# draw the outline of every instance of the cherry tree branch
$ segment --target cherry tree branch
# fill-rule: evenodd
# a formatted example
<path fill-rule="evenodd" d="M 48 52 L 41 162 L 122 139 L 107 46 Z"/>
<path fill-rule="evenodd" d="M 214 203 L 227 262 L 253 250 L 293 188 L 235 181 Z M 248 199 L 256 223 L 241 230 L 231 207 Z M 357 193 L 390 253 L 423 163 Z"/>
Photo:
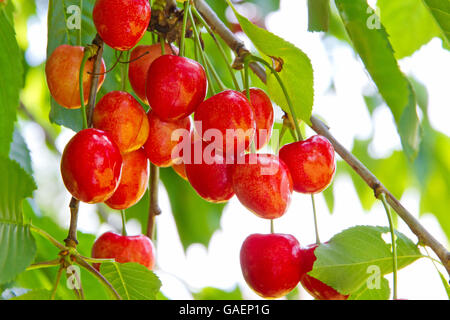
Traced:
<path fill-rule="evenodd" d="M 311 128 L 316 132 L 326 137 L 333 145 L 335 150 L 347 164 L 349 164 L 352 168 L 366 183 L 374 192 L 377 198 L 383 193 L 386 197 L 388 203 L 418 238 L 420 243 L 429 247 L 434 251 L 439 258 L 450 276 L 450 254 L 445 247 L 426 230 L 420 223 L 389 191 L 370 170 L 366 167 L 349 151 L 345 149 L 331 133 L 326 125 L 316 117 L 311 116 Z M 214 32 L 216 32 L 235 53 L 238 59 L 244 57 L 248 52 L 243 42 L 236 37 L 224 24 L 204 0 L 193 0 L 196 8 Z M 253 63 L 250 66 L 253 72 L 265 83 L 266 81 L 266 72 L 259 64 Z"/>

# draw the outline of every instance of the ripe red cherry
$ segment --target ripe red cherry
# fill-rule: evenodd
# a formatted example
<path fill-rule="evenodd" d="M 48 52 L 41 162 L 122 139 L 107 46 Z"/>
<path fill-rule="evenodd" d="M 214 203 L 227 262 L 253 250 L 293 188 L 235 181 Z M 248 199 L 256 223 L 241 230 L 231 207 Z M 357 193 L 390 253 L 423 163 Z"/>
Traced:
<path fill-rule="evenodd" d="M 134 48 L 131 52 L 130 57 L 129 70 L 128 74 L 130 83 L 134 91 L 144 104 L 148 104 L 146 93 L 146 85 L 147 73 L 149 68 L 151 64 L 154 60 L 162 55 L 161 48 L 161 44 L 155 44 L 153 45 L 140 45 Z M 176 47 L 172 47 L 168 44 L 165 44 L 165 54 L 172 54 L 174 51 L 174 54 L 178 54 L 178 50 Z"/>
<path fill-rule="evenodd" d="M 283 215 L 287 210 L 290 203 L 293 190 L 293 185 L 291 176 L 287 167 L 276 155 L 266 154 L 247 154 L 238 163 L 233 166 L 232 175 L 232 180 L 233 188 L 240 202 L 248 209 L 261 218 L 274 219 Z"/>
<path fill-rule="evenodd" d="M 80 46 L 60 45 L 55 49 L 46 62 L 45 70 L 46 78 L 50 93 L 57 103 L 66 108 L 71 109 L 80 108 L 81 104 L 80 98 L 79 73 L 84 53 L 84 48 Z M 92 79 L 92 75 L 88 73 L 93 71 L 94 60 L 88 60 L 85 65 L 83 76 L 83 91 L 85 105 L 88 101 Z M 105 79 L 105 75 L 100 75 L 97 90 L 99 90 Z M 100 72 L 105 72 L 105 66 L 103 58 Z"/>
<path fill-rule="evenodd" d="M 215 95 L 201 103 L 198 107 L 194 115 L 196 131 L 201 135 L 205 141 L 208 141 L 207 135 L 218 135 L 215 139 L 219 139 L 218 147 L 225 151 L 228 156 L 239 155 L 248 149 L 255 135 L 256 125 L 251 105 L 247 99 L 242 93 L 231 90 L 227 90 Z M 227 130 L 228 132 L 228 140 L 227 137 Z"/>
<path fill-rule="evenodd" d="M 306 140 L 287 144 L 280 149 L 279 155 L 289 168 L 294 184 L 294 190 L 298 192 L 311 194 L 320 192 L 327 188 L 331 183 L 334 176 L 336 167 L 335 160 L 335 154 L 334 149 L 330 142 L 323 136 L 315 135 Z"/>
<path fill-rule="evenodd" d="M 286 295 L 298 285 L 300 276 L 298 271 L 301 267 L 300 252 L 300 244 L 294 236 L 285 234 L 253 234 L 248 236 L 242 245 L 240 253 L 240 262 L 243 275 L 246 282 L 257 294 L 265 298 L 279 298 Z"/>
<path fill-rule="evenodd" d="M 116 262 L 121 263 L 133 262 L 138 263 L 152 270 L 155 264 L 155 249 L 151 239 L 144 235 L 132 236 L 124 236 L 111 232 L 106 232 L 99 237 L 95 242 L 92 248 L 92 257 L 99 259 L 115 259 Z M 100 264 L 94 264 L 94 266 L 98 271 L 100 268 Z"/>
<path fill-rule="evenodd" d="M 149 1 L 145 0 L 96 0 L 92 14 L 93 21 L 98 33 L 107 45 L 117 50 L 124 51 L 129 50 L 135 46 L 141 39 L 144 35 L 150 22 L 151 12 Z"/>
<path fill-rule="evenodd" d="M 148 160 L 143 150 L 139 149 L 123 155 L 123 159 L 122 174 L 119 185 L 114 193 L 105 203 L 111 208 L 119 210 L 127 209 L 137 203 L 143 197 L 148 185 Z"/>
<path fill-rule="evenodd" d="M 177 134 L 176 130 L 183 131 L 189 134 L 191 125 L 189 117 L 173 121 L 163 121 L 153 110 L 148 112 L 149 132 L 148 138 L 144 145 L 144 149 L 150 161 L 157 166 L 162 167 L 170 167 L 176 160 L 180 160 L 171 154 L 174 149 L 182 139 L 182 136 Z"/>
<path fill-rule="evenodd" d="M 179 162 L 172 165 L 173 170 L 182 178 L 185 180 L 187 180 L 187 178 L 185 166 L 183 162 Z"/>
<path fill-rule="evenodd" d="M 213 151 L 211 152 L 207 151 L 207 144 L 200 140 L 195 140 L 191 145 L 191 155 L 183 154 L 183 160 L 185 164 L 185 170 L 187 178 L 191 185 L 201 197 L 210 202 L 217 203 L 225 202 L 232 198 L 234 193 L 231 181 L 231 166 L 221 154 Z"/>
<path fill-rule="evenodd" d="M 93 123 L 94 127 L 102 130 L 108 132 L 113 140 L 118 146 L 122 153 L 130 152 L 139 149 L 146 142 L 149 132 L 149 124 L 145 111 L 139 103 L 133 96 L 126 92 L 120 91 L 113 91 L 108 93 L 99 100 L 94 110 L 93 117 Z"/>
<path fill-rule="evenodd" d="M 163 55 L 153 61 L 148 70 L 146 85 L 146 94 L 149 104 L 154 112 L 163 120 L 177 120 L 189 116 L 205 98 L 207 90 L 207 83 L 205 69 L 197 62 L 188 58 L 172 55 Z"/>
<path fill-rule="evenodd" d="M 333 288 L 329 286 L 317 279 L 312 277 L 306 273 L 310 272 L 313 268 L 313 265 L 316 259 L 317 259 L 314 253 L 315 250 L 318 246 L 318 244 L 313 244 L 301 249 L 301 257 L 303 265 L 300 274 L 300 281 L 305 290 L 309 292 L 315 299 L 322 300 L 346 300 L 349 296 L 341 294 Z"/>
<path fill-rule="evenodd" d="M 68 142 L 63 152 L 61 162 L 61 171 L 63 182 L 70 193 L 77 199 L 87 203 L 96 203 L 103 202 L 110 198 L 119 185 L 122 167 L 122 158 L 118 148 L 106 132 L 93 128 L 80 131 Z"/>
<path fill-rule="evenodd" d="M 249 88 L 250 95 L 250 99 L 254 117 L 256 123 L 255 146 L 257 151 L 263 147 L 269 142 L 271 135 L 274 122 L 274 112 L 272 104 L 270 99 L 264 91 L 258 88 Z M 245 89 L 242 93 L 246 95 L 247 93 Z"/>

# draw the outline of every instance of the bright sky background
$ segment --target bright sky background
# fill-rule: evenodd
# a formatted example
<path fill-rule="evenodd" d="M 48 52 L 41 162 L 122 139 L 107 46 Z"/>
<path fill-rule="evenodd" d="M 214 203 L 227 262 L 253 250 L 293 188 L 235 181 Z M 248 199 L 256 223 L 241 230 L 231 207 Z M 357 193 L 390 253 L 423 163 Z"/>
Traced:
<path fill-rule="evenodd" d="M 353 138 L 368 138 L 375 131 L 375 138 L 370 150 L 374 156 L 384 157 L 401 147 L 391 114 L 386 106 L 376 109 L 373 123 L 366 109 L 360 92 L 371 83 L 363 65 L 348 46 L 340 45 L 335 39 L 321 40 L 321 33 L 307 33 L 307 14 L 306 1 L 282 0 L 280 10 L 267 17 L 267 26 L 269 30 L 293 43 L 307 53 L 313 63 L 315 83 L 315 99 L 314 112 L 324 118 L 331 127 L 335 137 L 351 150 Z M 221 219 L 221 229 L 214 234 L 208 249 L 200 245 L 193 245 L 184 254 L 175 226 L 166 192 L 161 184 L 161 206 L 163 214 L 157 218 L 158 235 L 157 254 L 158 273 L 163 283 L 162 292 L 171 299 L 192 299 L 188 289 L 195 290 L 208 286 L 230 290 L 238 283 L 246 299 L 259 299 L 245 283 L 240 270 L 239 253 L 242 242 L 251 233 L 269 233 L 269 221 L 258 218 L 243 207 L 235 197 L 228 204 Z M 409 58 L 400 61 L 401 68 L 405 73 L 413 75 L 427 86 L 429 93 L 429 117 L 434 128 L 450 136 L 450 97 L 449 93 L 450 73 L 450 52 L 443 50 L 439 39 L 434 39 Z M 334 213 L 330 215 L 321 195 L 316 197 L 321 240 L 326 240 L 344 229 L 356 225 L 387 225 L 387 219 L 381 204 L 376 204 L 371 212 L 364 212 L 349 177 L 341 177 L 334 182 L 336 200 Z M 25 128 L 25 137 L 32 154 L 35 176 L 39 186 L 46 191 L 41 194 L 37 192 L 38 201 L 46 202 L 59 210 L 61 224 L 67 227 L 69 219 L 68 205 L 70 198 L 63 185 L 59 171 L 59 159 L 48 151 L 44 144 L 43 135 L 39 128 L 29 123 Z M 409 299 L 447 299 L 441 282 L 430 260 L 422 259 L 399 272 L 399 297 Z M 293 234 L 303 246 L 315 241 L 310 197 L 294 193 L 290 209 L 283 217 L 275 221 L 275 232 Z M 37 1 L 39 16 L 30 18 L 28 30 L 29 49 L 26 56 L 30 64 L 36 65 L 45 61 L 46 41 L 46 1 Z M 80 211 L 79 230 L 99 234 L 112 229 L 109 225 L 100 225 L 93 211 L 93 206 L 83 204 Z M 421 223 L 440 241 L 448 246 L 447 239 L 435 218 L 431 214 L 420 218 Z M 406 192 L 401 201 L 416 217 L 419 210 L 418 192 L 412 189 Z M 61 151 L 74 132 L 64 129 L 57 142 Z M 130 220 L 127 226 L 130 235 L 139 232 L 139 224 Z M 404 223 L 400 221 L 399 230 L 415 241 L 415 237 Z M 120 225 L 120 219 L 118 215 L 110 217 L 112 225 Z M 328 91 L 332 77 L 335 82 L 335 93 Z M 56 195 L 49 200 L 41 196 L 49 192 Z M 303 299 L 312 299 L 302 288 L 301 295 Z M 386 277 L 391 281 L 392 275 Z"/>

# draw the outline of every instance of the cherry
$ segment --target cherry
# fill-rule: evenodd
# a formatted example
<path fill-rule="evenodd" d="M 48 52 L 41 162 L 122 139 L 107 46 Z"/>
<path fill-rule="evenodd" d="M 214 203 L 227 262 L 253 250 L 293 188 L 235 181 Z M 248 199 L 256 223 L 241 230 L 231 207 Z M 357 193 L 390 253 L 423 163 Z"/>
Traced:
<path fill-rule="evenodd" d="M 265 146 L 269 141 L 270 139 L 274 122 L 274 112 L 272 104 L 270 99 L 264 91 L 258 88 L 249 88 L 250 96 L 250 100 L 256 124 L 255 144 L 256 150 L 258 150 Z M 246 96 L 246 89 L 242 93 Z"/>
<path fill-rule="evenodd" d="M 185 180 L 187 180 L 187 178 L 185 166 L 183 162 L 182 161 L 178 163 L 174 163 L 172 166 L 173 170 L 182 178 Z"/>
<path fill-rule="evenodd" d="M 61 171 L 63 182 L 70 193 L 77 199 L 87 203 L 96 203 L 103 202 L 110 198 L 118 187 L 121 175 L 122 165 L 122 158 L 118 148 L 106 132 L 96 129 L 90 128 L 78 132 L 67 144 L 63 152 L 61 162 Z"/>
<path fill-rule="evenodd" d="M 132 50 L 130 55 L 129 72 L 129 80 L 132 87 L 137 96 L 141 99 L 141 101 L 148 105 L 146 94 L 146 85 L 147 73 L 149 68 L 151 64 L 154 60 L 162 55 L 161 48 L 161 44 L 154 44 L 152 45 L 141 45 L 137 46 Z M 176 55 L 178 53 L 178 49 L 165 43 L 165 53 L 170 55 L 173 51 Z"/>
<path fill-rule="evenodd" d="M 240 262 L 243 275 L 246 282 L 257 294 L 265 298 L 279 298 L 286 295 L 298 285 L 300 278 L 298 271 L 301 267 L 300 250 L 300 244 L 294 236 L 286 234 L 253 234 L 248 236 L 242 245 L 240 253 Z"/>
<path fill-rule="evenodd" d="M 116 262 L 121 263 L 133 262 L 138 263 L 152 270 L 155 264 L 155 249 L 151 239 L 144 235 L 132 236 L 125 236 L 110 232 L 106 232 L 99 237 L 94 243 L 92 250 L 92 257 L 99 259 L 115 259 Z M 94 266 L 98 271 L 100 268 L 100 264 L 94 264 Z"/>
<path fill-rule="evenodd" d="M 163 120 L 177 120 L 189 116 L 205 98 L 207 90 L 207 82 L 205 70 L 198 62 L 187 58 L 173 55 L 164 55 L 155 59 L 148 69 L 146 85 L 146 94 L 149 104 L 154 112 Z"/>
<path fill-rule="evenodd" d="M 314 253 L 315 250 L 318 246 L 318 244 L 313 244 L 301 249 L 301 254 L 303 265 L 300 274 L 300 281 L 305 290 L 309 292 L 315 299 L 322 300 L 346 300 L 349 296 L 341 294 L 333 288 L 329 286 L 317 279 L 307 274 L 309 272 L 313 269 L 313 265 L 316 259 L 317 259 Z"/>
<path fill-rule="evenodd" d="M 125 51 L 129 50 L 135 46 L 141 39 L 144 35 L 148 27 L 151 16 L 151 8 L 148 0 L 96 0 L 93 11 L 92 18 L 97 31 L 100 36 L 106 44 L 116 50 Z"/>
<path fill-rule="evenodd" d="M 93 123 L 94 127 L 108 132 L 113 140 L 118 146 L 122 153 L 130 152 L 139 149 L 146 142 L 149 132 L 149 124 L 145 111 L 138 101 L 130 94 L 122 91 L 113 91 L 108 93 L 100 99 L 95 108 L 93 114 Z"/>
<path fill-rule="evenodd" d="M 81 104 L 80 98 L 79 73 L 84 53 L 84 48 L 80 46 L 60 45 L 51 54 L 46 63 L 45 70 L 46 78 L 50 93 L 57 103 L 66 108 L 71 109 L 80 108 Z M 93 71 L 94 60 L 88 60 L 85 65 L 83 75 L 83 92 L 85 105 L 89 99 L 92 76 L 88 73 Z M 105 79 L 105 75 L 100 75 L 97 88 L 99 90 Z M 103 58 L 100 72 L 105 72 L 105 64 Z"/>
<path fill-rule="evenodd" d="M 291 195 L 293 191 L 293 185 L 291 176 L 287 167 L 276 155 L 266 154 L 247 154 L 233 166 L 232 175 L 232 184 L 236 195 L 242 204 L 259 217 L 269 219 L 274 219 L 283 215 L 287 210 L 291 200 Z"/>
<path fill-rule="evenodd" d="M 202 136 L 205 141 L 209 141 L 206 135 L 217 135 L 216 139 L 220 139 L 216 143 L 218 148 L 226 152 L 227 155 L 239 155 L 248 149 L 254 137 L 256 126 L 255 119 L 253 114 L 252 107 L 249 102 L 243 94 L 239 92 L 231 90 L 227 90 L 215 95 L 201 103 L 198 107 L 194 115 L 194 124 L 197 132 Z"/>
<path fill-rule="evenodd" d="M 148 138 L 144 145 L 144 149 L 150 161 L 157 166 L 162 167 L 169 167 L 178 159 L 172 155 L 173 150 L 178 144 L 182 138 L 180 135 L 177 140 L 176 130 L 183 130 L 187 132 L 190 132 L 191 125 L 189 117 L 169 122 L 163 120 L 152 110 L 148 112 L 149 132 Z"/>
<path fill-rule="evenodd" d="M 185 166 L 186 175 L 191 185 L 201 197 L 210 202 L 217 203 L 225 202 L 232 198 L 234 193 L 231 181 L 231 165 L 227 163 L 228 161 L 219 153 L 213 151 L 211 152 L 206 152 L 207 144 L 201 140 L 193 138 L 194 142 L 191 143 L 191 152 L 190 159 L 187 161 L 188 155 L 184 154 L 183 159 Z"/>
<path fill-rule="evenodd" d="M 306 140 L 292 143 L 286 145 L 281 148 L 279 154 L 280 158 L 287 164 L 291 173 L 294 184 L 294 190 L 298 192 L 311 194 L 320 192 L 327 188 L 331 183 L 335 173 L 336 166 L 334 149 L 330 142 L 324 137 L 319 135 L 315 135 Z"/>
<path fill-rule="evenodd" d="M 122 174 L 119 185 L 114 193 L 105 203 L 111 208 L 119 210 L 127 209 L 137 203 L 143 197 L 148 185 L 148 160 L 142 148 L 124 155 L 123 158 Z"/>

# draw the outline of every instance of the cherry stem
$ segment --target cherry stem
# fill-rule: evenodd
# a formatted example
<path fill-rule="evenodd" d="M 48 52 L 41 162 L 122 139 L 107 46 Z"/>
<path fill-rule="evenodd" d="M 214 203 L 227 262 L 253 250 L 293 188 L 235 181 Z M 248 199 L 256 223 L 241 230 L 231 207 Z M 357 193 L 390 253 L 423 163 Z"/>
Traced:
<path fill-rule="evenodd" d="M 160 36 L 160 40 L 159 40 L 161 47 L 161 54 L 164 55 L 165 55 L 165 40 L 164 36 Z"/>
<path fill-rule="evenodd" d="M 311 194 L 312 205 L 313 209 L 314 222 L 315 230 L 316 240 L 316 244 L 320 244 L 322 242 L 320 242 L 318 226 L 317 214 L 316 210 L 315 199 L 314 194 Z"/>
<path fill-rule="evenodd" d="M 34 232 L 39 234 L 48 240 L 59 249 L 61 250 L 65 250 L 67 249 L 63 244 L 58 241 L 45 231 L 32 225 L 30 227 L 30 231 Z"/>
<path fill-rule="evenodd" d="M 35 263 L 26 268 L 26 271 L 29 271 L 43 268 L 47 268 L 61 265 L 61 263 L 60 259 L 54 259 L 54 260 Z"/>
<path fill-rule="evenodd" d="M 225 90 L 226 87 L 220 78 L 217 72 L 211 62 L 207 54 L 205 52 L 205 57 L 208 67 L 217 83 L 218 84 L 221 91 Z"/>
<path fill-rule="evenodd" d="M 149 207 L 148 218 L 147 231 L 146 235 L 151 239 L 154 240 L 155 218 L 157 215 L 161 214 L 161 210 L 159 206 L 158 192 L 159 182 L 159 169 L 155 164 L 150 163 L 150 171 L 148 191 L 149 193 Z"/>
<path fill-rule="evenodd" d="M 64 269 L 65 268 L 61 265 L 58 271 L 56 279 L 52 290 L 51 297 L 50 299 L 53 300 L 55 299 L 56 293 L 59 283 L 61 279 L 62 273 Z"/>
<path fill-rule="evenodd" d="M 122 64 L 121 67 L 121 89 L 122 91 L 126 91 L 126 87 L 128 74 L 128 67 L 124 64 Z M 128 61 L 128 57 L 129 51 L 125 51 L 124 53 L 126 61 L 127 59 Z M 122 55 L 122 52 L 121 53 Z"/>
<path fill-rule="evenodd" d="M 125 210 L 121 210 L 122 226 L 122 234 L 123 236 L 127 236 L 126 225 L 126 219 Z"/>
<path fill-rule="evenodd" d="M 184 5 L 183 22 L 181 35 L 180 44 L 179 56 L 184 56 L 185 54 L 185 39 L 186 33 L 187 21 L 190 9 L 190 1 L 186 1 L 185 0 Z"/>
<path fill-rule="evenodd" d="M 84 92 L 83 81 L 85 64 L 89 58 L 89 54 L 87 49 L 85 47 L 84 52 L 84 54 L 82 60 L 79 73 L 79 85 L 80 99 L 82 116 L 83 124 L 83 129 L 87 129 L 88 127 L 86 111 L 86 109 L 84 101 Z"/>
<path fill-rule="evenodd" d="M 274 220 L 272 219 L 270 219 L 270 233 L 273 234 L 274 234 Z"/>
<path fill-rule="evenodd" d="M 395 230 L 394 226 L 391 212 L 384 193 L 380 193 L 379 197 L 382 202 L 388 218 L 389 225 L 391 236 L 392 249 L 393 263 L 393 299 L 396 300 L 397 298 L 397 254 L 396 241 Z"/>
<path fill-rule="evenodd" d="M 215 36 L 213 31 L 201 15 L 196 9 L 195 7 L 191 7 L 190 11 L 191 10 L 197 19 L 199 19 L 201 23 L 205 28 L 212 38 L 218 48 L 221 55 L 224 60 L 228 70 L 229 70 L 230 74 L 236 90 L 240 91 L 240 88 L 235 75 L 234 71 L 231 66 L 226 55 L 225 50 L 218 40 Z"/>

